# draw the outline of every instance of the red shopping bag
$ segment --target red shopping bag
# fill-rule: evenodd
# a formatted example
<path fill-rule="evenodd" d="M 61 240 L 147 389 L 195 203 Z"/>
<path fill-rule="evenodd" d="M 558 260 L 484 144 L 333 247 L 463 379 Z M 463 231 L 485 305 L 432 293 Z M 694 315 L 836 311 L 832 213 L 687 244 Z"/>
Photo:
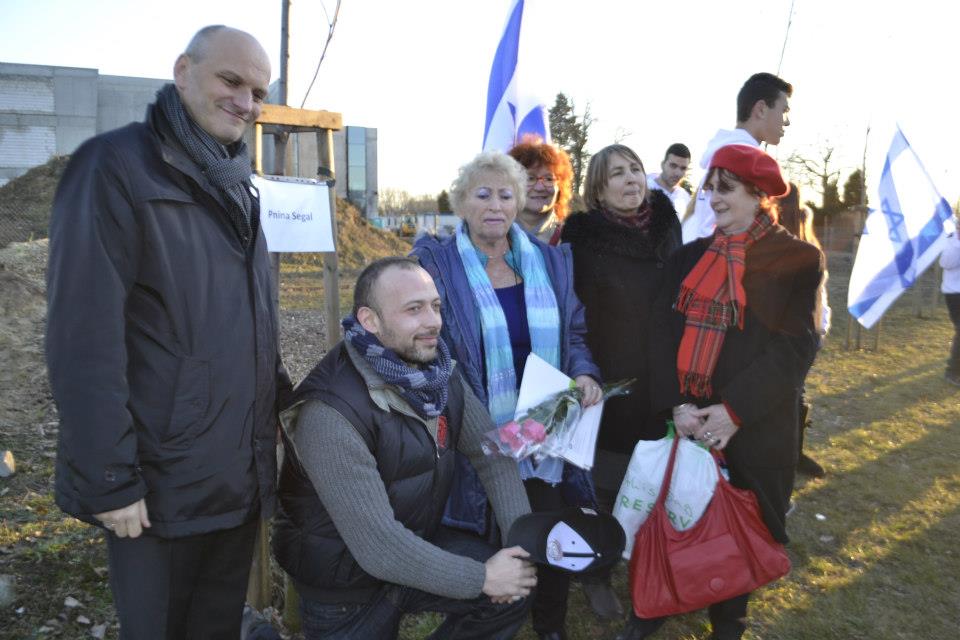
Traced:
<path fill-rule="evenodd" d="M 696 524 L 688 530 L 678 531 L 671 525 L 664 505 L 674 469 L 679 438 L 675 438 L 656 504 L 651 514 L 636 533 L 629 571 L 634 611 L 640 618 L 655 618 L 692 611 L 751 591 L 789 573 L 790 562 L 782 544 L 775 541 L 762 520 L 756 497 L 752 492 L 735 488 L 720 473 L 712 500 Z"/>

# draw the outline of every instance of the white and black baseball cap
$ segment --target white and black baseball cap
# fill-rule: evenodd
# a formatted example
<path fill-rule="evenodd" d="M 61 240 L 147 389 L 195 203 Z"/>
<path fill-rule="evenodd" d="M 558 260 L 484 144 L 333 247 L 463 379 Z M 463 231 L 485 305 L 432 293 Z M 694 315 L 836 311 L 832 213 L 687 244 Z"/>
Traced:
<path fill-rule="evenodd" d="M 516 519 L 508 533 L 506 546 L 520 546 L 529 553 L 531 561 L 571 572 L 584 572 L 593 571 L 614 565 L 619 560 L 625 545 L 625 534 L 619 522 L 611 515 L 598 512 L 592 509 L 572 507 L 557 511 L 530 513 Z"/>

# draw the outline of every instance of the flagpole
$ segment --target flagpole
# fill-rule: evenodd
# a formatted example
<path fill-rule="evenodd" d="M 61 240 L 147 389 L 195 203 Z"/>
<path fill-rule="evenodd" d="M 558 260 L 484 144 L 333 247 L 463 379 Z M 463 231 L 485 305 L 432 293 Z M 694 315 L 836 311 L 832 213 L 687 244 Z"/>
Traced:
<path fill-rule="evenodd" d="M 860 235 L 862 236 L 865 221 L 861 219 L 866 209 L 867 200 L 866 175 L 866 161 L 870 128 L 869 123 L 865 133 L 865 138 L 861 169 L 861 182 L 860 209 L 857 213 L 857 220 L 860 230 Z M 853 317 L 848 310 L 847 317 L 847 330 L 845 344 L 845 351 L 850 349 L 852 323 L 856 325 L 856 349 L 859 350 L 861 346 L 861 332 L 862 328 L 859 322 L 855 322 Z M 856 257 L 859 246 L 858 236 L 855 234 L 851 239 L 851 247 L 854 257 Z"/>
<path fill-rule="evenodd" d="M 870 126 L 868 125 L 865 137 L 864 151 L 861 170 L 862 176 L 861 203 L 861 216 L 866 212 L 866 159 Z M 875 331 L 873 337 L 873 343 L 872 350 L 875 352 L 879 350 L 880 340 L 882 329 L 883 318 L 881 317 L 876 324 Z M 858 321 L 858 327 L 860 326 Z"/>

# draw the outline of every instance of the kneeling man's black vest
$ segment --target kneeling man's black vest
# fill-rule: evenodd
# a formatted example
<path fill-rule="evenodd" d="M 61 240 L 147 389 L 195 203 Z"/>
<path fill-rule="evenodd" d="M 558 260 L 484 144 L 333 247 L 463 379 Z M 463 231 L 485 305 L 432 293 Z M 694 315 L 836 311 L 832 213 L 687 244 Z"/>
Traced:
<path fill-rule="evenodd" d="M 448 402 L 443 414 L 447 423 L 446 446 L 438 446 L 424 424 L 415 418 L 392 411 L 384 411 L 373 402 L 366 383 L 341 342 L 329 352 L 295 390 L 288 407 L 307 400 L 320 400 L 340 413 L 362 437 L 375 459 L 396 519 L 419 537 L 430 540 L 439 527 L 453 478 L 455 455 L 463 419 L 464 383 L 456 368 L 450 380 Z M 294 578 L 299 589 L 313 599 L 328 602 L 363 602 L 383 584 L 360 567 L 341 538 L 285 436 L 285 457 L 281 470 L 279 487 L 280 509 L 275 519 L 273 535 L 273 551 L 281 567 Z"/>

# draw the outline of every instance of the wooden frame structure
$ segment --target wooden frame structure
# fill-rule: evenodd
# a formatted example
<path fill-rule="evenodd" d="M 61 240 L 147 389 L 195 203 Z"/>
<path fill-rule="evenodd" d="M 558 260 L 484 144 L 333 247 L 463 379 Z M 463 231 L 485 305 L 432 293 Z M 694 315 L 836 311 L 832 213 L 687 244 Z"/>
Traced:
<path fill-rule="evenodd" d="M 263 134 L 273 134 L 275 147 L 273 175 L 285 175 L 286 147 L 289 133 L 315 133 L 317 140 L 319 179 L 326 180 L 329 188 L 331 227 L 335 243 L 337 233 L 333 131 L 343 129 L 341 113 L 293 108 L 284 105 L 264 104 L 261 113 L 254 126 L 254 170 L 259 175 L 263 175 Z M 248 586 L 247 601 L 259 611 L 270 604 L 272 592 L 267 520 L 261 520 Z M 339 293 L 338 258 L 336 249 L 332 252 L 322 252 L 323 265 L 324 305 L 327 331 L 326 346 L 328 350 L 339 341 Z M 286 617 L 289 627 L 299 628 L 297 595 L 289 583 L 286 590 Z M 274 279 L 274 303 L 279 310 L 279 296 L 280 274 L 279 253 L 273 253 L 272 260 Z"/>

